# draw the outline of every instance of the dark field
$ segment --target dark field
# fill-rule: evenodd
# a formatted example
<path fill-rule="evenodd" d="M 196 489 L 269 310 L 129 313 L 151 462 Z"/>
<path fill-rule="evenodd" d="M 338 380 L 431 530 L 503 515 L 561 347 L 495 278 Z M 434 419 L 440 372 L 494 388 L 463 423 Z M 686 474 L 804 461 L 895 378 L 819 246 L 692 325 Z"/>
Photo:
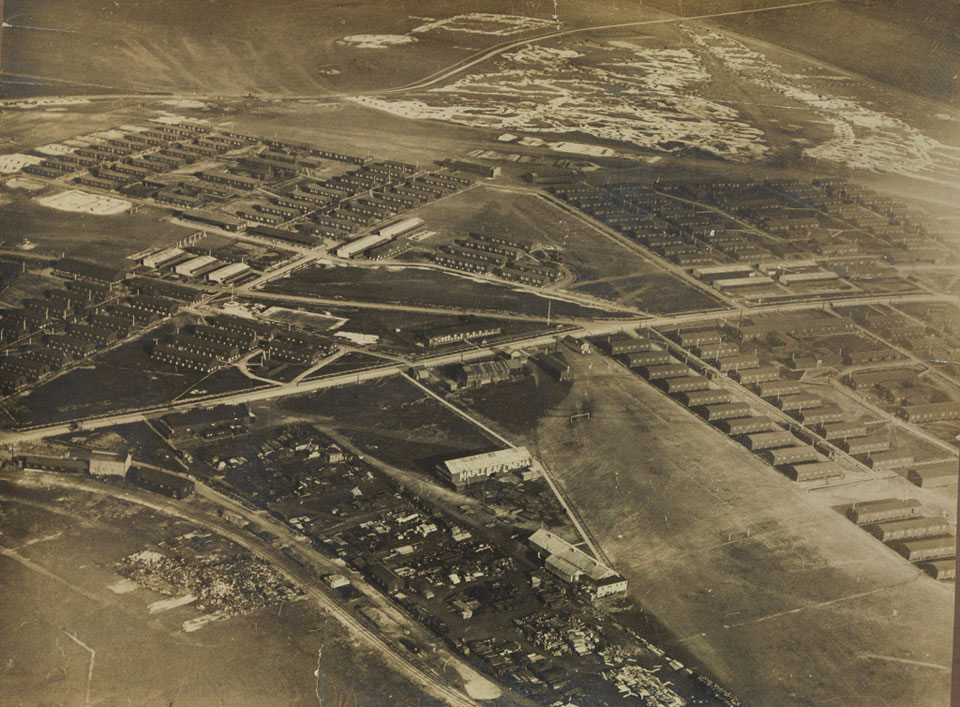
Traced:
<path fill-rule="evenodd" d="M 138 339 L 124 344 L 99 356 L 91 356 L 89 364 L 69 372 L 50 381 L 23 398 L 7 405 L 20 424 L 45 424 L 99 413 L 118 412 L 128 408 L 137 408 L 167 401 L 192 389 L 205 376 L 198 372 L 178 372 L 171 367 L 151 359 L 149 353 L 155 334 L 147 339 Z"/>
<path fill-rule="evenodd" d="M 453 311 L 460 309 L 523 314 L 545 318 L 548 313 L 548 298 L 526 292 L 427 269 L 356 268 L 348 267 L 313 267 L 298 271 L 291 276 L 271 283 L 264 287 L 265 291 L 294 295 L 363 300 L 449 308 Z M 566 317 L 615 318 L 616 314 L 559 300 L 552 300 L 552 316 Z"/>
<path fill-rule="evenodd" d="M 622 304 L 636 307 L 653 314 L 669 314 L 681 312 L 714 309 L 721 307 L 720 302 L 710 295 L 687 284 L 673 275 L 648 266 L 649 272 L 641 276 L 618 278 L 601 277 L 595 280 L 573 286 L 576 291 L 612 300 Z"/>
<path fill-rule="evenodd" d="M 325 365 L 314 373 L 306 377 L 306 381 L 319 377 L 336 373 L 343 373 L 349 371 L 367 367 L 385 361 L 385 359 L 372 355 L 354 351 L 348 353 Z"/>
<path fill-rule="evenodd" d="M 463 406 L 475 411 L 494 424 L 496 428 L 515 434 L 530 432 L 543 417 L 553 415 L 552 410 L 565 399 L 570 391 L 570 384 L 557 381 L 554 377 L 537 369 L 530 375 L 517 380 L 486 386 L 476 389 L 458 391 L 453 398 Z"/>
<path fill-rule="evenodd" d="M 265 419 L 300 419 L 336 429 L 373 455 L 388 463 L 411 469 L 425 469 L 434 456 L 460 453 L 464 455 L 497 447 L 497 443 L 491 441 L 475 427 L 431 398 L 400 376 L 393 376 L 379 381 L 322 390 L 307 396 L 290 397 L 269 405 L 267 413 L 257 409 L 258 417 Z"/>
<path fill-rule="evenodd" d="M 182 396 L 187 399 L 192 395 L 215 394 L 247 390 L 264 386 L 268 384 L 246 377 L 236 366 L 231 366 L 217 370 L 205 377 Z"/>

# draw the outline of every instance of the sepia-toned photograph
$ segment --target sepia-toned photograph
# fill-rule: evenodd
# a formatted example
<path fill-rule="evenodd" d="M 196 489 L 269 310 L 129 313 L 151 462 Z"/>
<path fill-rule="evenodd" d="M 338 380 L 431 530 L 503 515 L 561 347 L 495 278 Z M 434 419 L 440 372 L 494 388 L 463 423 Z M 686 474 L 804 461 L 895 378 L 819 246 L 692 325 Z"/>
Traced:
<path fill-rule="evenodd" d="M 951 0 L 0 0 L 0 706 L 37 707 L 960 707 L 960 689 L 953 691 L 960 442 L 960 1 Z"/>

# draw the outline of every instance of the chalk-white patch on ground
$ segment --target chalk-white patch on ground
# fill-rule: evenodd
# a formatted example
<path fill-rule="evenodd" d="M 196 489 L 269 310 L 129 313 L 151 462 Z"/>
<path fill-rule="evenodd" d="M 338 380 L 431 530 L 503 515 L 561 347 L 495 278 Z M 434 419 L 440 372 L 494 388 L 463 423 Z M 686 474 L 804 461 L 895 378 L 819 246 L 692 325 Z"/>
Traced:
<path fill-rule="evenodd" d="M 477 700 L 490 700 L 499 698 L 501 695 L 501 689 L 493 682 L 471 668 L 463 664 L 458 661 L 455 667 L 461 678 L 464 682 L 464 688 L 470 697 Z"/>
<path fill-rule="evenodd" d="M 428 22 L 413 29 L 412 33 L 421 33 L 433 30 L 439 30 L 505 37 L 538 29 L 557 26 L 554 21 L 524 16 L 476 12 L 454 16 Z"/>
<path fill-rule="evenodd" d="M 107 587 L 115 594 L 124 594 L 132 592 L 139 588 L 139 585 L 134 581 L 127 578 L 123 578 Z"/>
<path fill-rule="evenodd" d="M 197 597 L 193 594 L 187 594 L 182 596 L 161 600 L 151 603 L 148 607 L 149 614 L 153 614 L 169 610 L 190 604 L 196 601 Z"/>
<path fill-rule="evenodd" d="M 580 143 L 568 142 L 555 142 L 553 143 L 547 143 L 550 148 L 556 151 L 568 153 L 591 155 L 592 156 L 612 156 L 616 154 L 614 150 L 610 148 Z"/>
<path fill-rule="evenodd" d="M 68 190 L 54 195 L 38 198 L 37 202 L 41 205 L 63 211 L 92 214 L 93 215 L 114 215 L 127 211 L 131 206 L 130 202 L 124 200 L 92 194 L 76 190 Z"/>
<path fill-rule="evenodd" d="M 9 179 L 6 183 L 6 187 L 22 189 L 29 191 L 40 191 L 46 188 L 46 184 L 30 179 L 17 177 Z"/>
<path fill-rule="evenodd" d="M 74 148 L 68 145 L 59 143 L 53 143 L 33 148 L 34 151 L 49 155 L 63 155 L 73 152 Z"/>
<path fill-rule="evenodd" d="M 272 306 L 263 311 L 264 318 L 283 323 L 306 323 L 311 324 L 320 328 L 329 328 L 339 322 L 340 325 L 348 320 L 343 318 L 320 314 L 298 309 L 294 309 L 280 306 Z"/>
<path fill-rule="evenodd" d="M 25 166 L 33 164 L 39 164 L 43 159 L 38 156 L 16 153 L 12 154 L 0 155 L 0 173 L 5 174 L 10 174 L 18 172 Z"/>
<path fill-rule="evenodd" d="M 833 127 L 834 138 L 803 150 L 806 157 L 845 164 L 850 168 L 899 174 L 934 181 L 948 183 L 953 180 L 960 165 L 960 155 L 955 147 L 948 146 L 926 135 L 900 118 L 871 107 L 853 98 L 834 94 L 817 83 L 818 76 L 791 73 L 759 52 L 751 49 L 745 44 L 717 31 L 683 26 L 682 30 L 694 43 L 717 59 L 741 81 L 780 94 L 786 107 L 802 106 L 815 112 L 819 119 Z"/>
<path fill-rule="evenodd" d="M 156 551 L 148 550 L 142 550 L 138 552 L 130 555 L 130 559 L 145 565 L 149 565 L 158 563 L 165 559 L 163 554 Z"/>
<path fill-rule="evenodd" d="M 663 152 L 694 148 L 731 160 L 747 161 L 763 157 L 768 150 L 760 130 L 745 122 L 735 108 L 695 94 L 712 79 L 698 55 L 688 48 L 646 48 L 629 42 L 615 41 L 591 44 L 589 57 L 574 49 L 529 45 L 504 55 L 492 72 L 468 75 L 448 85 L 426 91 L 411 99 L 395 100 L 370 96 L 353 98 L 356 103 L 410 118 L 439 120 L 476 127 L 534 133 L 566 134 L 577 133 Z"/>
<path fill-rule="evenodd" d="M 62 531 L 56 533 L 40 537 L 30 539 L 23 544 L 23 547 L 27 547 L 38 543 L 42 543 L 47 542 L 58 539 L 63 535 Z"/>
<path fill-rule="evenodd" d="M 413 43 L 419 40 L 415 38 L 407 35 L 387 34 L 380 35 L 374 34 L 362 34 L 346 36 L 337 41 L 337 44 L 364 49 L 384 49 L 395 46 Z"/>
<path fill-rule="evenodd" d="M 96 141 L 116 139 L 122 139 L 126 136 L 123 130 L 111 128 L 111 129 L 104 130 L 88 133 L 82 136 L 85 139 L 89 141 Z"/>
<path fill-rule="evenodd" d="M 183 622 L 182 626 L 182 630 L 188 633 L 195 632 L 207 624 L 227 619 L 230 615 L 225 611 L 220 611 L 200 616 Z"/>
<path fill-rule="evenodd" d="M 46 97 L 44 98 L 35 98 L 10 101 L 4 101 L 1 105 L 5 108 L 30 109 L 41 107 L 61 106 L 80 105 L 89 103 L 89 99 L 83 98 Z"/>
<path fill-rule="evenodd" d="M 168 100 L 161 101 L 162 104 L 185 109 L 203 109 L 207 107 L 207 104 L 197 100 L 191 99 L 170 99 Z"/>
<path fill-rule="evenodd" d="M 196 124 L 198 125 L 207 123 L 207 120 L 180 115 L 172 114 L 165 111 L 159 111 L 160 115 L 150 119 L 150 122 L 167 124 L 188 123 Z"/>
<path fill-rule="evenodd" d="M 379 340 L 379 336 L 370 334 L 342 331 L 337 331 L 334 336 L 343 338 L 359 345 L 371 345 L 376 344 Z"/>

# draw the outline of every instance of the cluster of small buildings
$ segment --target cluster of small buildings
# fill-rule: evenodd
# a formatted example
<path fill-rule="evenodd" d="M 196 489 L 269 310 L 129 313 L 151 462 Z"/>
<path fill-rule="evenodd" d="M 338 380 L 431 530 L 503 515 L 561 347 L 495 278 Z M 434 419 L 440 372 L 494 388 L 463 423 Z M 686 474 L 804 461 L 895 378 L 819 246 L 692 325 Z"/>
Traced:
<path fill-rule="evenodd" d="M 953 400 L 941 401 L 945 395 L 941 390 L 920 381 L 916 369 L 896 367 L 867 370 L 856 370 L 846 375 L 843 379 L 846 384 L 855 390 L 871 393 L 903 420 L 915 424 L 960 421 L 960 401 Z"/>
<path fill-rule="evenodd" d="M 826 401 L 816 393 L 810 392 L 797 380 L 781 377 L 780 368 L 774 365 L 752 367 L 756 359 L 747 356 L 747 368 L 734 368 L 724 364 L 724 357 L 697 342 L 693 347 L 685 347 L 743 385 L 751 387 L 755 393 L 790 416 L 800 424 L 873 470 L 880 471 L 900 470 L 910 465 L 915 459 L 908 450 L 892 449 L 890 439 L 876 433 L 876 425 L 871 435 L 865 422 L 850 422 L 846 413 L 838 406 Z M 850 320 L 836 317 L 823 317 L 812 315 L 787 315 L 779 325 L 772 317 L 741 325 L 734 333 L 743 341 L 784 334 L 799 338 L 814 336 L 846 335 Z M 819 461 L 816 466 L 812 461 L 805 469 L 794 465 L 786 468 L 787 473 L 799 480 L 798 475 L 840 473 L 832 461 L 819 465 L 820 456 L 813 447 L 807 446 L 807 455 Z M 865 384 L 875 374 L 856 370 L 847 377 Z M 768 456 L 775 465 L 783 463 L 782 453 L 792 457 L 793 451 L 777 452 L 772 448 Z M 789 368 L 802 370 L 815 365 L 793 359 L 786 362 Z M 875 375 L 893 380 L 902 369 L 885 369 Z M 682 330 L 675 334 L 682 347 L 686 338 L 704 336 L 696 333 L 684 335 Z M 731 362 L 744 362 L 744 357 L 734 357 Z M 727 331 L 717 329 L 714 335 L 721 335 Z M 723 347 L 729 345 L 725 342 L 711 345 Z M 846 355 L 837 357 L 845 360 Z"/>
<path fill-rule="evenodd" d="M 419 173 L 415 166 L 398 162 L 353 158 L 340 154 L 332 158 L 358 165 L 342 174 L 322 179 L 312 175 L 306 164 L 315 158 L 298 158 L 300 167 L 290 164 L 286 173 L 275 163 L 273 172 L 263 173 L 253 168 L 251 159 L 263 164 L 263 154 L 270 154 L 273 161 L 279 160 L 280 146 L 253 158 L 241 158 L 232 172 L 246 170 L 247 176 L 234 176 L 228 171 L 202 173 L 197 176 L 206 183 L 225 184 L 244 191 L 247 197 L 239 208 L 234 206 L 231 212 L 205 210 L 200 203 L 180 204 L 187 207 L 180 215 L 186 219 L 231 231 L 245 231 L 247 236 L 303 247 L 315 247 L 325 238 L 342 241 L 350 239 L 354 234 L 433 200 L 449 195 L 470 185 L 472 180 L 446 171 Z M 394 241 L 397 231 L 384 238 L 371 237 L 361 243 L 363 247 L 351 246 L 346 257 L 369 251 L 369 257 L 376 259 L 392 257 L 401 251 L 406 241 Z M 312 154 L 334 154 L 310 147 Z M 280 178 L 284 184 L 275 188 L 270 184 Z M 290 144 L 266 140 L 271 145 Z M 308 148 L 300 146 L 300 156 Z"/>
<path fill-rule="evenodd" d="M 311 334 L 285 329 L 273 324 L 230 315 L 219 315 L 209 318 L 207 323 L 194 325 L 184 330 L 180 330 L 166 341 L 157 344 L 151 353 L 152 358 L 177 368 L 205 373 L 237 360 L 243 355 L 255 349 L 263 349 L 265 361 L 311 365 L 334 351 L 336 347 L 326 340 Z"/>
<path fill-rule="evenodd" d="M 944 261 L 949 252 L 945 247 L 944 233 L 931 223 L 923 213 L 909 208 L 889 197 L 883 196 L 871 190 L 839 180 L 823 180 L 821 184 L 823 190 L 833 202 L 833 209 L 828 212 L 832 218 L 856 229 L 857 235 L 867 236 L 867 244 L 861 238 L 858 242 L 862 250 L 868 250 L 880 255 L 887 261 L 896 264 L 933 263 Z"/>
<path fill-rule="evenodd" d="M 229 212 L 203 210 L 208 198 L 173 203 L 186 208 L 182 214 L 183 218 L 232 231 L 247 231 L 251 235 L 295 245 L 315 247 L 322 237 L 343 238 L 377 221 L 389 218 L 397 213 L 396 204 L 374 197 L 371 191 L 404 183 L 415 170 L 414 166 L 391 162 L 373 162 L 368 158 L 358 158 L 327 151 L 307 145 L 264 139 L 267 149 L 258 148 L 219 169 L 198 172 L 195 176 L 201 184 L 194 186 L 202 192 L 233 190 L 230 198 L 239 195 L 244 197 L 243 205 Z M 358 166 L 338 176 L 322 180 L 312 175 L 323 159 L 334 160 Z M 281 187 L 271 188 L 277 182 L 283 182 Z"/>
<path fill-rule="evenodd" d="M 563 269 L 555 258 L 555 251 L 550 251 L 551 259 L 534 257 L 532 247 L 528 244 L 482 233 L 470 233 L 468 238 L 456 239 L 454 243 L 442 246 L 433 251 L 431 255 L 432 260 L 441 265 L 462 271 L 480 274 L 491 273 L 502 279 L 538 286 L 547 285 L 563 277 Z"/>
<path fill-rule="evenodd" d="M 452 381 L 451 389 L 466 389 L 477 388 L 514 379 L 525 375 L 528 369 L 524 361 L 518 358 L 510 357 L 500 357 L 458 365 L 456 377 Z"/>
<path fill-rule="evenodd" d="M 158 203 L 173 208 L 183 220 L 235 232 L 247 231 L 253 237 L 303 247 L 316 247 L 324 237 L 342 241 L 359 231 L 469 186 L 473 179 L 462 175 L 458 167 L 422 172 L 415 165 L 347 155 L 296 142 L 259 138 L 210 128 L 194 123 L 152 122 L 143 129 L 127 129 L 122 138 L 110 139 L 57 156 L 44 155 L 41 164 L 24 166 L 24 171 L 51 178 L 78 173 L 74 181 L 82 186 L 106 190 L 120 190 L 132 197 L 150 197 Z M 325 160 L 349 164 L 352 168 L 337 176 L 322 178 L 315 176 Z M 394 257 L 397 244 L 380 242 L 370 255 L 375 258 Z M 223 272 L 222 278 L 240 276 L 237 270 Z M 186 169 L 195 164 L 199 168 L 192 172 Z"/>
<path fill-rule="evenodd" d="M 0 327 L 0 341 L 7 346 L 16 346 L 18 352 L 5 357 L 0 364 L 0 391 L 14 392 L 61 368 L 69 361 L 112 343 L 117 337 L 117 332 L 98 326 L 97 312 L 107 302 L 115 298 L 119 292 L 102 282 L 86 280 L 69 280 L 60 287 L 47 290 L 39 297 L 26 298 L 19 309 L 6 309 Z"/>
<path fill-rule="evenodd" d="M 470 531 L 449 522 L 442 515 L 404 500 L 377 514 L 375 518 L 340 524 L 346 526 L 323 540 L 323 544 L 348 564 L 368 577 L 372 584 L 390 596 L 412 615 L 437 634 L 445 637 L 449 633 L 451 624 L 470 622 L 485 614 L 501 614 L 510 610 L 519 588 L 506 579 L 517 571 L 518 563 L 484 540 L 476 539 Z"/>
<path fill-rule="evenodd" d="M 858 332 L 857 324 L 851 319 L 846 317 L 835 317 L 819 312 L 797 312 L 788 314 L 780 313 L 775 315 L 759 316 L 740 323 L 737 328 L 737 335 L 742 342 L 762 340 L 774 335 L 786 335 L 800 339 L 831 336 Z"/>
<path fill-rule="evenodd" d="M 491 541 L 481 527 L 465 527 L 464 521 L 436 508 L 323 439 L 310 425 L 287 425 L 226 440 L 246 422 L 246 411 L 225 409 L 203 416 L 192 411 L 163 421 L 177 438 L 201 443 L 195 453 L 256 504 L 285 519 L 308 540 L 332 555 L 338 565 L 357 571 L 407 613 L 461 654 L 475 659 L 482 668 L 527 695 L 555 699 L 569 697 L 577 671 L 570 661 L 596 661 L 598 654 L 612 643 L 584 602 L 625 592 L 627 582 L 604 564 L 547 531 L 517 539 L 514 547 Z M 450 460 L 436 470 L 453 487 L 463 490 L 484 479 L 524 476 L 534 461 L 526 449 L 514 449 Z M 357 612 L 361 620 L 383 629 L 390 619 L 352 586 L 346 569 L 325 576 L 323 581 Z M 567 659 L 559 662 L 547 657 L 562 649 Z M 415 642 L 402 642 L 413 654 L 420 651 Z M 459 508 L 467 518 L 477 511 L 463 505 Z M 521 640 L 536 649 L 520 650 Z"/>
<path fill-rule="evenodd" d="M 427 203 L 452 194 L 470 185 L 472 180 L 450 172 L 442 171 L 419 173 L 415 166 L 396 162 L 375 162 L 349 173 L 323 181 L 298 184 L 302 201 L 304 192 L 314 199 L 321 198 L 325 201 L 307 212 L 310 224 L 304 226 L 309 232 L 323 237 L 342 240 L 379 222 L 385 221 Z M 381 260 L 392 246 L 386 241 L 374 245 L 370 257 Z"/>
<path fill-rule="evenodd" d="M 22 352 L 6 358 L 0 365 L 0 389 L 6 392 L 15 392 L 59 370 L 72 361 L 83 358 L 136 334 L 145 327 L 177 313 L 185 306 L 197 302 L 202 292 L 160 281 L 139 278 L 127 279 L 124 271 L 73 259 L 62 259 L 53 265 L 53 274 L 66 280 L 62 288 L 48 290 L 42 298 L 28 298 L 21 309 L 8 310 L 0 327 L 0 340 L 9 346 L 18 341 Z"/>
<path fill-rule="evenodd" d="M 75 174 L 73 182 L 83 186 L 109 191 L 144 185 L 161 173 L 178 169 L 198 161 L 216 157 L 235 147 L 252 143 L 251 139 L 229 133 L 213 133 L 210 128 L 194 123 L 152 122 L 145 126 L 112 130 L 116 137 L 101 138 L 57 155 L 44 155 L 40 164 L 23 166 L 23 172 L 54 179 Z"/>
<path fill-rule="evenodd" d="M 654 183 L 608 178 L 602 183 L 570 183 L 551 186 L 553 194 L 681 267 L 695 269 L 695 275 L 718 289 L 754 299 L 772 301 L 806 294 L 847 289 L 840 279 L 862 281 L 897 277 L 896 271 L 885 263 L 939 262 L 947 256 L 943 234 L 930 227 L 923 218 L 892 201 L 834 178 L 806 181 L 788 179 L 763 181 L 735 179 L 659 181 Z M 744 230 L 743 221 L 777 237 L 765 240 Z"/>
<path fill-rule="evenodd" d="M 735 232 L 736 224 L 714 211 L 670 197 L 650 185 L 627 181 L 611 181 L 601 185 L 579 184 L 554 186 L 551 191 L 558 197 L 643 245 L 650 250 L 682 267 L 713 265 L 723 262 L 751 260 L 769 258 L 773 255 L 754 238 Z"/>
<path fill-rule="evenodd" d="M 902 304 L 897 307 L 903 314 L 896 312 L 888 317 L 881 315 L 879 325 L 888 324 L 878 331 L 883 337 L 909 350 L 917 357 L 933 363 L 949 364 L 960 356 L 960 327 L 954 304 L 943 302 L 930 302 L 916 305 Z M 897 325 L 901 323 L 899 319 L 903 319 L 903 335 Z"/>
<path fill-rule="evenodd" d="M 905 345 L 912 341 L 926 336 L 928 327 L 923 323 L 907 317 L 900 313 L 886 308 L 874 307 L 854 307 L 851 314 L 852 319 L 865 328 L 876 333 L 885 339 L 890 340 L 899 345 Z"/>
<path fill-rule="evenodd" d="M 946 518 L 924 515 L 921 503 L 915 499 L 891 499 L 857 502 L 846 513 L 848 518 L 937 580 L 951 580 L 956 578 L 956 538 L 950 534 L 950 526 Z"/>

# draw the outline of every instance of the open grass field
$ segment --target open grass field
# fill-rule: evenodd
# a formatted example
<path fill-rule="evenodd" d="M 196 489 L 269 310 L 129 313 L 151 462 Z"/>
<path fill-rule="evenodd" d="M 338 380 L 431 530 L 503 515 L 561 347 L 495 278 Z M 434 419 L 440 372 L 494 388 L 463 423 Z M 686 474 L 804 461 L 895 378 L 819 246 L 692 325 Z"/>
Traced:
<path fill-rule="evenodd" d="M 5 638 L 0 647 L 0 689 L 6 705 L 69 704 L 210 705 L 316 705 L 319 695 L 325 705 L 360 706 L 388 698 L 393 704 L 430 705 L 435 703 L 382 666 L 376 657 L 354 646 L 340 626 L 305 600 L 267 607 L 251 614 L 208 624 L 196 632 L 184 633 L 180 624 L 199 613 L 189 605 L 160 611 L 150 605 L 165 596 L 122 580 L 113 565 L 130 553 L 194 530 L 190 525 L 132 505 L 78 492 L 66 498 L 56 491 L 27 491 L 2 484 L 0 488 L 0 551 L 17 554 L 0 556 L 0 598 L 4 607 L 0 628 Z M 94 663 L 81 644 L 96 652 Z"/>
<path fill-rule="evenodd" d="M 954 68 L 960 61 L 960 36 L 955 32 L 960 20 L 956 4 L 947 0 L 927 0 L 907 2 L 888 0 L 875 3 L 840 2 L 819 6 L 797 7 L 778 12 L 720 18 L 717 23 L 726 28 L 812 56 L 903 90 L 947 103 L 954 103 L 960 92 Z M 651 4 L 667 9 L 676 4 L 673 0 L 654 0 Z M 727 5 L 714 0 L 703 4 L 712 6 Z M 850 27 L 856 27 L 858 31 L 850 32 Z"/>
<path fill-rule="evenodd" d="M 625 369 L 598 355 L 568 357 L 577 376 L 569 394 L 521 438 L 551 469 L 618 570 L 630 579 L 634 608 L 619 615 L 624 622 L 643 627 L 651 616 L 671 633 L 667 649 L 687 654 L 749 705 L 807 705 L 830 701 L 846 705 L 944 705 L 949 685 L 953 587 L 934 582 L 831 509 L 842 497 L 849 503 L 857 499 L 857 484 L 837 489 L 828 497 L 804 490 Z M 909 496 L 912 488 L 904 479 L 892 479 L 875 492 Z M 592 408 L 592 420 L 572 426 L 565 417 L 586 403 Z M 746 539 L 729 540 L 729 532 L 750 533 Z M 497 421 L 496 410 L 485 413 Z"/>
<path fill-rule="evenodd" d="M 357 88 L 368 89 L 403 84 L 434 72 L 474 51 L 523 34 L 496 34 L 497 27 L 480 25 L 474 32 L 457 29 L 471 24 L 419 29 L 434 20 L 478 12 L 528 16 L 542 21 L 519 25 L 528 34 L 539 32 L 554 13 L 554 3 L 543 0 L 473 0 L 457 3 L 455 14 L 446 2 L 432 0 L 407 7 L 367 1 L 349 2 L 286 0 L 264 4 L 252 0 L 198 5 L 187 0 L 116 5 L 108 0 L 93 0 L 65 17 L 56 1 L 7 2 L 6 15 L 15 18 L 5 32 L 5 57 L 2 70 L 23 80 L 22 93 L 30 96 L 36 81 L 93 93 L 128 91 L 234 94 L 257 93 L 298 95 Z M 606 0 L 595 7 L 569 6 L 561 17 L 566 26 L 646 12 L 630 1 Z M 409 36 L 415 40 L 396 44 L 339 40 L 356 36 Z M 29 30 L 22 27 L 46 28 L 53 31 Z"/>
<path fill-rule="evenodd" d="M 110 266 L 130 265 L 125 256 L 131 255 L 149 246 L 169 246 L 191 234 L 191 230 L 160 220 L 165 213 L 157 209 L 146 207 L 113 215 L 98 215 L 60 211 L 26 199 L 18 199 L 0 210 L 0 233 L 15 235 L 18 240 L 25 238 L 36 244 L 40 252 L 86 258 L 96 257 L 98 262 Z"/>
<path fill-rule="evenodd" d="M 3 112 L 2 121 L 4 132 L 10 140 L 2 146 L 3 153 L 17 153 L 29 148 L 59 142 L 77 135 L 107 129 L 127 120 L 135 121 L 138 111 L 136 103 L 127 98 L 114 98 L 106 100 L 78 99 L 84 101 L 79 103 L 74 102 L 59 106 L 61 118 L 51 119 L 51 113 L 39 106 L 19 108 L 11 107 Z"/>

